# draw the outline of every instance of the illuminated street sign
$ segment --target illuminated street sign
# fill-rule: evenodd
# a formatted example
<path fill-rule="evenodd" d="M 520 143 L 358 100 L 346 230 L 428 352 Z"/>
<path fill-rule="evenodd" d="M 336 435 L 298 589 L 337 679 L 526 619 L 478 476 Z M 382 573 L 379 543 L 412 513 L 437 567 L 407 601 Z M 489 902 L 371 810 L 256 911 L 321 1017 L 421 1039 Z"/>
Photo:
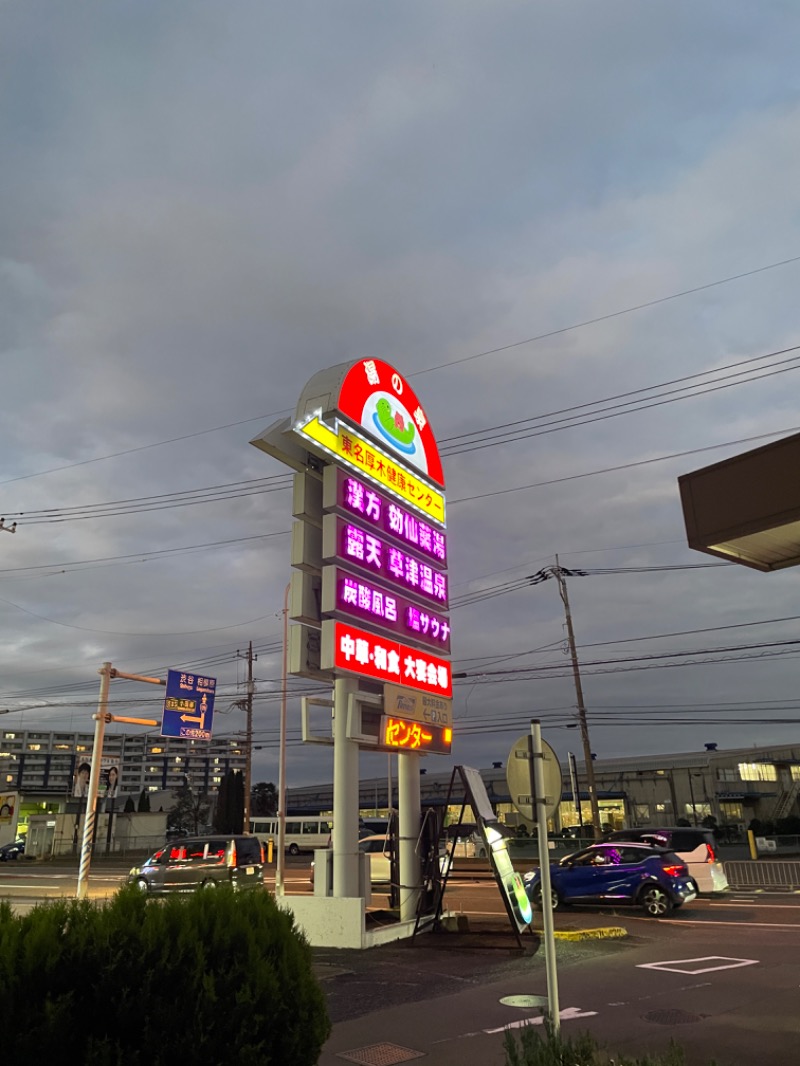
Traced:
<path fill-rule="evenodd" d="M 446 616 L 420 606 L 391 590 L 377 585 L 360 576 L 334 566 L 325 566 L 322 573 L 322 596 L 321 609 L 324 614 L 343 613 L 360 619 L 374 626 L 444 653 L 450 652 L 450 622 Z"/>
<path fill-rule="evenodd" d="M 411 751 L 451 754 L 452 728 L 448 726 L 435 726 L 388 716 L 382 716 L 380 743 L 387 748 Z"/>
<path fill-rule="evenodd" d="M 354 363 L 348 370 L 340 386 L 338 396 L 338 410 L 377 439 L 404 457 L 405 461 L 426 475 L 440 486 L 444 487 L 443 472 L 436 442 L 423 409 L 411 385 L 393 367 L 378 359 L 367 359 Z"/>
<path fill-rule="evenodd" d="M 429 562 L 422 561 L 418 556 L 395 546 L 375 533 L 337 515 L 326 515 L 323 520 L 322 554 L 324 560 L 340 560 L 364 570 L 372 575 L 402 588 L 404 592 L 428 602 L 432 608 L 446 609 L 448 605 L 448 579 L 446 574 L 433 568 Z"/>
<path fill-rule="evenodd" d="M 216 679 L 173 670 L 169 670 L 167 680 L 161 731 L 162 736 L 201 740 L 211 740 Z"/>
<path fill-rule="evenodd" d="M 445 525 L 445 500 L 443 495 L 392 456 L 364 437 L 351 426 L 334 416 L 332 428 L 322 420 L 320 411 L 294 425 L 294 432 L 323 452 L 374 482 L 379 486 L 399 496 L 411 506 L 441 525 Z"/>
<path fill-rule="evenodd" d="M 337 620 L 325 620 L 322 625 L 321 669 L 334 669 L 367 677 L 380 681 L 396 683 L 448 697 L 452 695 L 451 667 L 449 661 L 416 649 L 385 636 L 377 636 Z"/>
<path fill-rule="evenodd" d="M 364 525 L 372 526 L 383 534 L 429 559 L 433 565 L 443 569 L 446 565 L 446 534 L 405 509 L 368 483 L 360 480 L 339 467 L 330 465 L 324 471 L 323 507 L 328 511 L 336 509 L 355 517 Z"/>

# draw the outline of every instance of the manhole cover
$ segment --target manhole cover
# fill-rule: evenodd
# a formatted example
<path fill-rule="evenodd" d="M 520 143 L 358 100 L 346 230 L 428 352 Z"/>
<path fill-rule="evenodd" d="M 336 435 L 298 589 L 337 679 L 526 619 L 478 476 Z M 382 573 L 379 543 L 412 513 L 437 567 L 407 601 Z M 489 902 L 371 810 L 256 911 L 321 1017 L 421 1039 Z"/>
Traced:
<path fill-rule="evenodd" d="M 521 995 L 512 995 L 500 999 L 501 1004 L 520 1008 L 547 1007 L 548 1001 L 547 996 Z"/>
<path fill-rule="evenodd" d="M 389 1043 L 380 1043 L 362 1048 L 340 1053 L 338 1057 L 366 1066 L 390 1066 L 423 1057 L 425 1053 L 417 1051 Z"/>
<path fill-rule="evenodd" d="M 654 1023 L 664 1025 L 673 1025 L 694 1023 L 701 1020 L 701 1016 L 696 1014 L 679 1009 L 664 1009 L 660 1010 L 653 1010 L 643 1015 L 644 1020 Z"/>

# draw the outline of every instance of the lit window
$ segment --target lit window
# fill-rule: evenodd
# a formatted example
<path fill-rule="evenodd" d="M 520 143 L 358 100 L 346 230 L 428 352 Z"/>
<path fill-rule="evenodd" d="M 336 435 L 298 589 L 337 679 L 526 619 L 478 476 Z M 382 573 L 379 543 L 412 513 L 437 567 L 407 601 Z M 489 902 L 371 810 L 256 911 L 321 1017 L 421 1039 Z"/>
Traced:
<path fill-rule="evenodd" d="M 5 733 L 5 739 L 16 739 L 16 734 L 12 732 L 9 732 Z"/>
<path fill-rule="evenodd" d="M 151 754 L 159 754 L 163 752 L 163 748 L 161 747 L 152 747 L 151 750 Z"/>
<path fill-rule="evenodd" d="M 796 781 L 800 781 L 800 765 L 792 765 L 791 768 L 791 776 L 792 780 Z"/>
<path fill-rule="evenodd" d="M 744 781 L 759 781 L 772 782 L 777 781 L 777 771 L 774 764 L 762 763 L 740 763 L 738 767 L 740 778 Z"/>
<path fill-rule="evenodd" d="M 28 749 L 31 751 L 38 751 L 41 749 L 41 745 L 37 743 L 35 744 L 32 743 L 28 745 Z"/>
<path fill-rule="evenodd" d="M 79 752 L 83 752 L 87 751 L 87 746 L 85 745 L 76 745 L 76 751 Z"/>

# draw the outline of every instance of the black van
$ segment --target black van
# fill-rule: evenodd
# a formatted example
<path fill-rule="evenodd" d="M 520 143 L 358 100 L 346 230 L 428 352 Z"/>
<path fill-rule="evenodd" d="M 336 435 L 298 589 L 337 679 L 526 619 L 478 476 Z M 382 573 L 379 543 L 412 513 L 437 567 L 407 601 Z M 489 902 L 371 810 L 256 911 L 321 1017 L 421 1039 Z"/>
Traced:
<path fill-rule="evenodd" d="M 256 836 L 209 835 L 169 841 L 140 865 L 130 869 L 127 881 L 147 893 L 189 892 L 198 889 L 213 889 L 221 885 L 229 885 L 238 890 L 263 887 L 265 858 L 262 844 Z"/>

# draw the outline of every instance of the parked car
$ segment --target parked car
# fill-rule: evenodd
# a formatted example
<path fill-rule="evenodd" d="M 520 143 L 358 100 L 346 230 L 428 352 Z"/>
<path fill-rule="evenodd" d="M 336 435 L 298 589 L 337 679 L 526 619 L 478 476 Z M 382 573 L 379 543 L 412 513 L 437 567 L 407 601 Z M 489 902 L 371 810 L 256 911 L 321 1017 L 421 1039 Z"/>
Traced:
<path fill-rule="evenodd" d="M 359 850 L 369 855 L 370 879 L 372 884 L 391 884 L 391 857 L 388 837 L 384 834 L 374 834 L 360 839 L 358 844 Z"/>
<path fill-rule="evenodd" d="M 359 839 L 358 844 L 359 850 L 367 854 L 370 868 L 370 879 L 372 885 L 388 885 L 392 882 L 390 839 L 386 834 L 374 834 Z M 447 868 L 448 858 L 446 851 L 442 850 L 439 855 L 440 872 L 444 874 Z M 314 884 L 314 876 L 315 862 L 311 861 L 309 883 Z M 449 870 L 452 874 L 452 864 Z"/>
<path fill-rule="evenodd" d="M 460 823 L 444 827 L 443 840 L 446 853 L 452 853 L 454 858 L 486 858 L 486 849 L 479 830 L 474 823 Z"/>
<path fill-rule="evenodd" d="M 25 842 L 23 838 L 18 838 L 16 841 L 8 843 L 0 847 L 0 861 L 6 862 L 16 860 L 25 853 Z"/>
<path fill-rule="evenodd" d="M 360 836 L 358 843 L 359 850 L 369 855 L 370 877 L 372 884 L 391 884 L 391 863 L 389 837 L 384 834 L 372 834 L 365 836 Z M 315 862 L 312 860 L 310 867 L 310 883 L 314 884 L 314 876 Z"/>
<path fill-rule="evenodd" d="M 563 904 L 590 902 L 639 904 L 651 917 L 661 917 L 697 897 L 697 886 L 689 874 L 687 867 L 673 852 L 644 843 L 619 844 L 602 843 L 592 845 L 550 866 L 552 902 L 554 909 Z M 523 879 L 530 902 L 541 909 L 542 901 L 540 870 L 525 874 Z"/>
<path fill-rule="evenodd" d="M 127 878 L 128 883 L 137 885 L 143 892 L 155 894 L 192 891 L 198 889 L 213 889 L 222 885 L 229 885 L 238 890 L 262 887 L 265 859 L 263 847 L 256 836 L 206 835 L 168 842 L 141 864 L 132 868 Z"/>
<path fill-rule="evenodd" d="M 724 867 L 717 854 L 717 844 L 712 830 L 701 827 L 640 827 L 632 829 L 618 830 L 607 835 L 606 840 L 610 841 L 647 842 L 672 851 L 686 864 L 701 893 L 725 892 L 729 887 Z"/>

